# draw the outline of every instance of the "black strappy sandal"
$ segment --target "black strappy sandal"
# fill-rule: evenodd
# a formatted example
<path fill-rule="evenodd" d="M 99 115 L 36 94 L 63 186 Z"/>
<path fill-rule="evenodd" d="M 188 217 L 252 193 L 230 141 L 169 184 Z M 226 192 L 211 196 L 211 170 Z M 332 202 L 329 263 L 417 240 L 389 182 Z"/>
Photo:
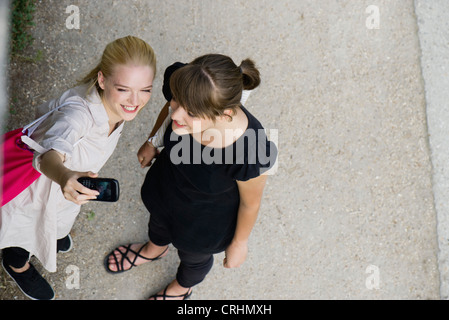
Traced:
<path fill-rule="evenodd" d="M 161 259 L 163 255 L 168 251 L 168 246 L 161 254 L 154 258 L 148 258 L 141 255 L 140 253 L 147 244 L 143 244 L 137 252 L 131 249 L 131 244 L 126 246 L 122 246 L 127 250 L 123 252 L 119 249 L 120 247 L 117 248 L 107 255 L 104 261 L 104 264 L 107 272 L 115 274 L 120 273 L 131 270 L 134 267 L 136 267 L 135 263 L 138 258 L 144 259 L 148 261 L 155 261 Z M 117 269 L 116 271 L 109 269 L 109 256 L 113 255 Z M 131 265 L 129 269 L 124 270 L 124 261 L 127 260 Z M 119 251 L 122 257 L 119 262 L 114 253 L 116 250 Z M 135 256 L 132 262 L 128 257 L 129 252 L 133 253 Z"/>
<path fill-rule="evenodd" d="M 176 296 L 167 295 L 166 293 L 169 285 L 167 285 L 164 290 L 162 294 L 155 294 L 149 297 L 149 299 L 154 298 L 154 300 L 158 300 L 158 298 L 162 298 L 162 300 L 167 300 L 167 298 L 173 298 L 173 299 L 182 297 L 182 300 L 187 300 L 191 296 L 193 289 L 192 291 L 190 287 L 187 292 L 184 294 Z"/>

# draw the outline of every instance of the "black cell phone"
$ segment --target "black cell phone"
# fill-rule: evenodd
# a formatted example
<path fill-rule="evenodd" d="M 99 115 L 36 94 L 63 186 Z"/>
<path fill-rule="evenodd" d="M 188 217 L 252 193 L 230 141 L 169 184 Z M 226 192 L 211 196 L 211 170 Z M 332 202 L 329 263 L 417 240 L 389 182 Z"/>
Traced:
<path fill-rule="evenodd" d="M 100 194 L 96 198 L 91 201 L 97 201 L 114 202 L 118 201 L 119 197 L 119 184 L 117 180 L 108 178 L 98 178 L 82 177 L 77 180 L 82 184 L 82 185 L 90 189 L 97 190 Z"/>

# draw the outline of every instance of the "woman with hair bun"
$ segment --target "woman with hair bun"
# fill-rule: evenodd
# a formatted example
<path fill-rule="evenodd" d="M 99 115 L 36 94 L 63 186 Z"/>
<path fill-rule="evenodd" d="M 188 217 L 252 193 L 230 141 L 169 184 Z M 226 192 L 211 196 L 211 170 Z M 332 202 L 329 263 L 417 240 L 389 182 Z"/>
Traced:
<path fill-rule="evenodd" d="M 29 261 L 32 255 L 36 256 L 48 271 L 56 272 L 56 252 L 68 252 L 72 246 L 72 240 L 69 234 L 81 205 L 96 197 L 99 193 L 83 186 L 76 180 L 82 176 L 97 177 L 97 173 L 112 154 L 119 140 L 125 121 L 133 120 L 150 99 L 156 68 L 156 58 L 153 50 L 149 44 L 139 38 L 128 36 L 114 41 L 106 46 L 99 64 L 81 81 L 80 85 L 65 92 L 58 98 L 38 106 L 38 115 L 44 115 L 43 120 L 30 127 L 29 149 L 34 153 L 33 167 L 42 174 L 31 185 L 0 209 L 0 246 L 3 250 L 2 266 L 28 298 L 39 300 L 54 299 L 54 291 L 48 282 L 43 278 Z"/>
<path fill-rule="evenodd" d="M 245 59 L 238 67 L 227 55 L 209 54 L 200 57 L 188 64 L 176 63 L 167 68 L 164 77 L 164 95 L 168 102 L 162 111 L 148 141 L 143 144 L 138 153 L 138 159 L 142 166 L 148 166 L 157 153 L 156 147 L 165 146 L 149 170 L 141 190 L 142 199 L 151 216 L 149 224 L 149 242 L 142 244 L 132 244 L 115 249 L 106 258 L 106 270 L 114 273 L 126 271 L 137 265 L 164 257 L 170 243 L 177 249 L 180 260 L 176 278 L 161 291 L 151 296 L 150 299 L 185 299 L 189 297 L 193 287 L 203 280 L 213 265 L 213 254 L 225 251 L 224 268 L 238 268 L 247 258 L 249 237 L 257 217 L 267 176 L 267 170 L 273 166 L 277 155 L 277 149 L 267 138 L 259 121 L 241 105 L 242 91 L 255 89 L 260 83 L 259 72 L 251 59 Z M 159 128 L 168 112 L 168 104 L 172 110 L 165 127 Z"/>

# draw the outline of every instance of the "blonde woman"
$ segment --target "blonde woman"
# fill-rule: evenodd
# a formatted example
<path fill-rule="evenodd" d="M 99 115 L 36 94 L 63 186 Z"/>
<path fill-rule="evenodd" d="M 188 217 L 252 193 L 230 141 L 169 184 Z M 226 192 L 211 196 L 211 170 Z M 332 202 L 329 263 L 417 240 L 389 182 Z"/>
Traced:
<path fill-rule="evenodd" d="M 0 209 L 0 246 L 3 250 L 2 266 L 17 284 L 24 294 L 32 299 L 45 300 L 54 298 L 54 291 L 45 279 L 40 275 L 29 261 L 31 255 L 35 255 L 49 272 L 56 272 L 56 253 L 70 250 L 72 243 L 69 233 L 82 204 L 97 197 L 98 192 L 88 189 L 76 180 L 82 176 L 97 177 L 97 173 L 112 154 L 119 140 L 125 121 L 133 120 L 150 99 L 156 68 L 156 59 L 153 49 L 144 41 L 131 35 L 114 41 L 106 46 L 99 64 L 81 81 L 80 85 L 65 92 L 59 98 L 38 106 L 38 113 L 43 114 L 54 109 L 33 131 L 31 138 L 36 144 L 33 166 L 42 174 L 36 181 L 16 197 Z"/>

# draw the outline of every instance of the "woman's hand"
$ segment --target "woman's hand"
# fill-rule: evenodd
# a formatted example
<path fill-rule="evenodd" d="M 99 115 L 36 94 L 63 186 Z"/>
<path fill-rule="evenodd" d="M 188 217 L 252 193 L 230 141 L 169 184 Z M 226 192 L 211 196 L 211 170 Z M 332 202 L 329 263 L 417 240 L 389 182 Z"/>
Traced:
<path fill-rule="evenodd" d="M 65 199 L 73 202 L 78 205 L 86 204 L 90 200 L 96 199 L 100 192 L 90 189 L 84 186 L 78 182 L 78 178 L 83 177 L 89 177 L 94 178 L 98 177 L 98 174 L 91 172 L 78 172 L 69 170 L 61 175 L 59 182 L 63 194 Z"/>
<path fill-rule="evenodd" d="M 82 205 L 90 200 L 95 199 L 99 192 L 85 187 L 77 181 L 78 178 L 83 177 L 89 177 L 96 178 L 98 174 L 91 172 L 79 172 L 73 171 L 64 166 L 65 156 L 54 150 L 51 150 L 41 155 L 40 168 L 43 174 L 53 181 L 57 183 L 61 186 L 61 190 L 65 198 L 66 199 L 75 203 L 75 204 Z"/>
<path fill-rule="evenodd" d="M 226 248 L 225 253 L 225 257 L 223 261 L 223 266 L 226 268 L 237 268 L 241 266 L 244 262 L 246 259 L 248 252 L 248 246 L 247 241 L 240 242 L 234 241 Z"/>
<path fill-rule="evenodd" d="M 156 147 L 152 146 L 154 145 L 147 141 L 140 147 L 140 148 L 137 154 L 138 160 L 141 165 L 142 168 L 146 167 L 151 165 L 151 161 L 159 154 L 159 152 Z"/>
<path fill-rule="evenodd" d="M 240 267 L 246 259 L 248 252 L 248 240 L 252 229 L 256 221 L 264 188 L 266 181 L 266 176 L 260 176 L 246 181 L 237 181 L 238 188 L 239 190 L 240 202 L 238 211 L 237 224 L 233 239 L 231 243 L 225 251 L 225 257 L 223 264 L 225 268 L 233 268 Z"/>

